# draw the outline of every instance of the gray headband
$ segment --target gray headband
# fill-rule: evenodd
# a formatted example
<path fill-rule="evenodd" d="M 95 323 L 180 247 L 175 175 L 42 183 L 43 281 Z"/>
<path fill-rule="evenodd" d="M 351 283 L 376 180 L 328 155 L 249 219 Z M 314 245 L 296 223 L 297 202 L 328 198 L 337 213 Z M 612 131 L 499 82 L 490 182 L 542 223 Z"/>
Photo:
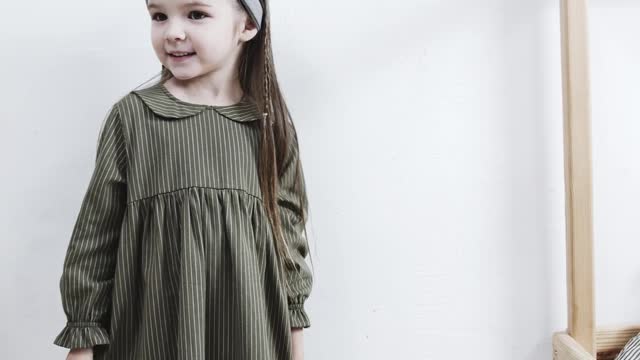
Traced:
<path fill-rule="evenodd" d="M 240 0 L 246 11 L 247 11 L 259 30 L 261 29 L 263 13 L 263 9 L 261 4 L 259 0 Z"/>
<path fill-rule="evenodd" d="M 240 1 L 252 20 L 259 30 L 261 29 L 263 13 L 263 9 L 261 4 L 259 0 L 240 0 Z M 148 0 L 144 1 L 148 4 Z"/>

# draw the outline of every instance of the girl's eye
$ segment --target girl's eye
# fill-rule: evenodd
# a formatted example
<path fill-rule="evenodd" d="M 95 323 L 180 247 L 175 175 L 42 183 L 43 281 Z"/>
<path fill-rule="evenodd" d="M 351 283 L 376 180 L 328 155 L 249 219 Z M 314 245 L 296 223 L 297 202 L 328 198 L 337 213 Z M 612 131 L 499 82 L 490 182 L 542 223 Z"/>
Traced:
<path fill-rule="evenodd" d="M 151 15 L 152 22 L 153 21 L 163 21 L 165 16 L 164 14 L 160 13 L 155 13 Z M 158 19 L 158 17 L 161 17 L 161 19 Z"/>
<path fill-rule="evenodd" d="M 188 16 L 190 19 L 195 20 L 201 20 L 207 17 L 208 17 L 208 15 L 200 11 L 191 11 Z M 153 21 L 162 21 L 166 20 L 166 15 L 162 13 L 155 13 L 151 15 L 152 22 Z"/>
<path fill-rule="evenodd" d="M 200 20 L 206 18 L 204 17 L 208 17 L 206 16 L 208 15 L 200 11 L 193 11 L 189 13 L 189 17 L 193 19 L 194 20 Z M 194 15 L 195 17 L 196 18 L 192 18 L 191 15 Z"/>

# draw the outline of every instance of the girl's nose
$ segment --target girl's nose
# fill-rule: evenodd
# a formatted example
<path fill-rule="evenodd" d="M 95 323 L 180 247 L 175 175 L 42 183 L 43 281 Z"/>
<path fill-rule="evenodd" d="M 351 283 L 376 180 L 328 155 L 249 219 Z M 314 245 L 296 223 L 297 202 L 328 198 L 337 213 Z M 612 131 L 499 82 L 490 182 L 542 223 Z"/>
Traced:
<path fill-rule="evenodd" d="M 170 41 L 179 40 L 183 40 L 187 37 L 182 26 L 176 22 L 172 22 L 167 29 L 165 36 L 166 40 Z"/>

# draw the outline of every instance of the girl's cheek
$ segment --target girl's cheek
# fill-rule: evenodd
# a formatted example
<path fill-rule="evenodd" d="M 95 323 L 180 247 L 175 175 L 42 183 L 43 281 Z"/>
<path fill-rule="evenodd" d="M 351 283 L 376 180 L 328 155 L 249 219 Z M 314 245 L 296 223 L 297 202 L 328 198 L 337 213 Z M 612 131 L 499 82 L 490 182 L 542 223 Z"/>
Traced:
<path fill-rule="evenodd" d="M 153 46 L 156 50 L 157 51 L 161 50 L 163 43 L 162 35 L 160 34 L 152 34 L 151 41 Z"/>

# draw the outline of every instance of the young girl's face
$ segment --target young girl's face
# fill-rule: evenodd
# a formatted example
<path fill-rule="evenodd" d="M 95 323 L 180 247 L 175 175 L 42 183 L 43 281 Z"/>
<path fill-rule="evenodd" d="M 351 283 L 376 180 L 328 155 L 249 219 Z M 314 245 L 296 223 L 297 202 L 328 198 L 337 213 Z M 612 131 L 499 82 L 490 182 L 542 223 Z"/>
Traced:
<path fill-rule="evenodd" d="M 236 0 L 148 0 L 148 9 L 152 22 L 151 37 L 154 50 L 160 61 L 177 79 L 186 80 L 210 74 L 220 70 L 231 71 L 235 69 L 237 57 L 240 53 L 242 44 L 255 36 L 257 30 Z"/>

